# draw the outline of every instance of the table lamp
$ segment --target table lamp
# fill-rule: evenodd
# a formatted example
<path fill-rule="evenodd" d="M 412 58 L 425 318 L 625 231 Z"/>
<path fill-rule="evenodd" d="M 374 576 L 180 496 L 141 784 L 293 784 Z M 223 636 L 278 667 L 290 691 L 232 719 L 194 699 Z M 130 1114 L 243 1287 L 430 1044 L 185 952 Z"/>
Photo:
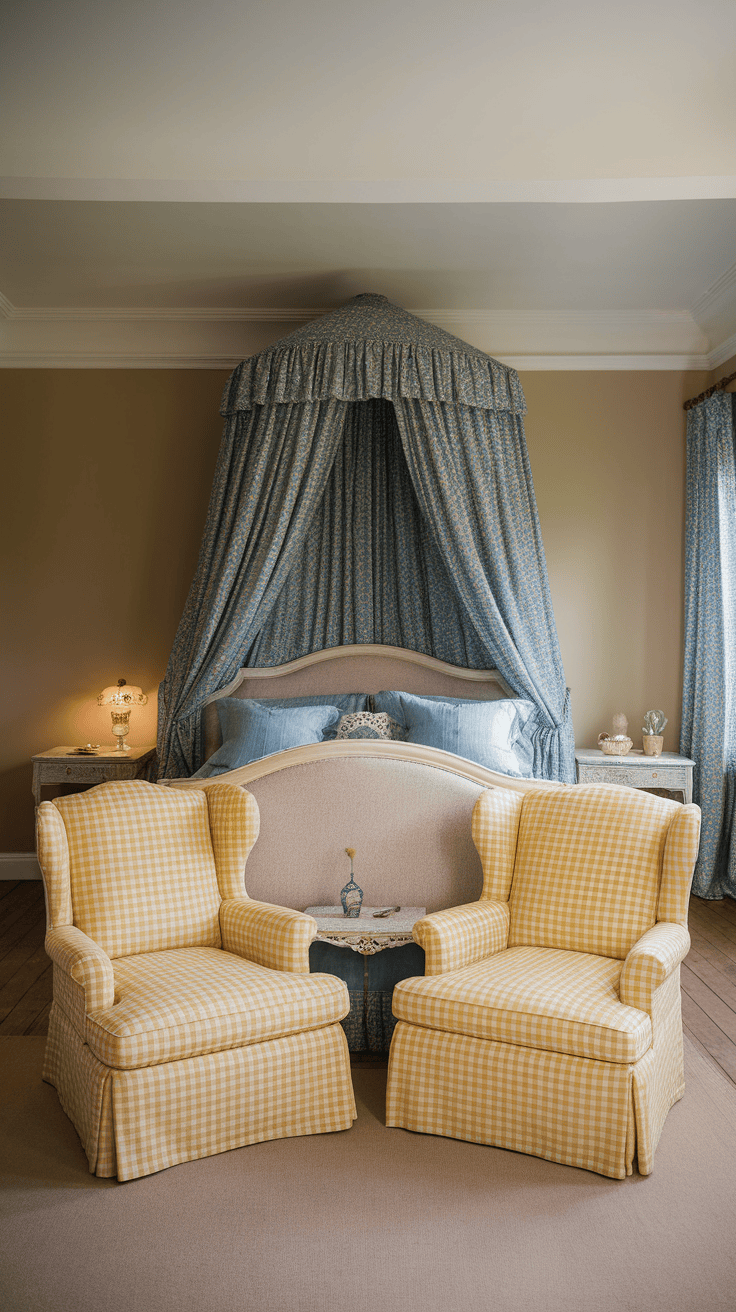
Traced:
<path fill-rule="evenodd" d="M 117 685 L 105 688 L 97 699 L 98 705 L 111 707 L 112 731 L 117 739 L 117 745 L 116 750 L 121 753 L 129 751 L 130 747 L 126 744 L 125 739 L 129 731 L 129 720 L 131 709 L 135 706 L 144 706 L 147 702 L 147 697 L 138 686 L 128 685 L 125 679 L 119 679 Z"/>

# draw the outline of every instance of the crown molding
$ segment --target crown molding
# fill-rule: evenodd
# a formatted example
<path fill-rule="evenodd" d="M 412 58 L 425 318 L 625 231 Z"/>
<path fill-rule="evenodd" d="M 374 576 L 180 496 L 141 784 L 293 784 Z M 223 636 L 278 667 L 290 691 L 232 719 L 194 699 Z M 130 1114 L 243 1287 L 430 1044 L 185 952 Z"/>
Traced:
<path fill-rule="evenodd" d="M 715 350 L 708 357 L 711 362 L 709 368 L 716 369 L 736 355 L 736 332 L 732 336 L 727 339 Z"/>
<path fill-rule="evenodd" d="M 736 298 L 736 263 L 733 263 L 696 302 L 692 309 L 693 317 L 698 321 L 707 317 L 715 308 L 719 308 L 725 302 L 730 302 Z"/>
<path fill-rule="evenodd" d="M 736 176 L 714 176 L 554 179 L 335 179 L 311 180 L 232 179 L 77 178 L 0 176 L 0 198 L 23 200 L 128 201 L 217 203 L 368 204 L 509 203 L 576 204 L 736 198 Z"/>
<path fill-rule="evenodd" d="M 138 309 L 126 307 L 14 307 L 5 296 L 0 304 L 0 368 L 232 369 L 243 358 L 259 352 L 295 326 L 330 312 L 323 307 L 159 307 Z M 451 332 L 518 370 L 602 369 L 710 370 L 734 354 L 732 337 L 710 351 L 708 337 L 687 311 L 530 311 L 419 309 L 411 312 Z"/>
<path fill-rule="evenodd" d="M 0 352 L 0 368 L 59 369 L 198 369 L 231 371 L 242 361 L 243 355 L 224 356 L 178 353 L 169 355 L 104 353 L 71 354 L 62 352 L 27 355 L 20 352 Z M 494 358 L 519 372 L 548 371 L 710 371 L 736 353 L 736 336 L 732 347 L 719 361 L 708 355 L 511 355 L 497 353 Z"/>
<path fill-rule="evenodd" d="M 297 323 L 308 322 L 331 312 L 331 308 L 218 307 L 15 307 L 3 297 L 9 309 L 7 316 L 17 322 L 32 323 L 76 322 L 187 323 Z"/>

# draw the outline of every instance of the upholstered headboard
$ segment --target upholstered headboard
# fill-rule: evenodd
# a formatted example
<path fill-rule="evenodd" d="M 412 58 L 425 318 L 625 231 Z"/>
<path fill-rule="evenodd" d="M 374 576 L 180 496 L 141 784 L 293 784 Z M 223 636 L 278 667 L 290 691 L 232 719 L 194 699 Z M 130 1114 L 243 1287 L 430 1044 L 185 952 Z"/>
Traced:
<path fill-rule="evenodd" d="M 241 669 L 235 679 L 206 702 L 203 712 L 204 726 L 205 759 L 221 744 L 216 702 L 223 697 L 255 698 L 308 696 L 314 694 L 361 692 L 374 694 L 383 690 L 398 689 L 420 695 L 440 695 L 491 700 L 515 696 L 497 670 L 473 670 L 453 666 L 421 653 L 385 646 L 367 644 L 332 648 L 314 653 L 279 667 Z"/>

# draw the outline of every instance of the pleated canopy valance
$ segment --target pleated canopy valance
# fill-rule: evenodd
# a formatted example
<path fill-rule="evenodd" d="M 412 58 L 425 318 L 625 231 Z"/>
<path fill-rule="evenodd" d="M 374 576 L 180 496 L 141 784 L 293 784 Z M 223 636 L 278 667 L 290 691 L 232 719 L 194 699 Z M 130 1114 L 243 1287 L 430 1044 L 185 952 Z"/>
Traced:
<path fill-rule="evenodd" d="M 320 649 L 354 643 L 375 643 L 414 649 L 467 668 L 497 667 L 514 690 L 538 705 L 534 773 L 546 778 L 575 779 L 572 727 L 523 428 L 524 396 L 516 371 L 376 295 L 362 295 L 236 367 L 226 387 L 222 405 L 225 427 L 198 566 L 159 697 L 159 759 L 161 776 L 187 775 L 202 765 L 201 708 L 207 698 L 231 681 L 241 666 L 275 666 Z"/>
<path fill-rule="evenodd" d="M 523 415 L 527 408 L 517 373 L 450 334 L 391 304 L 384 296 L 365 294 L 354 297 L 347 305 L 301 328 L 236 368 L 227 386 L 221 411 L 224 417 L 262 405 L 333 399 L 346 401 L 414 399 L 458 404 Z"/>

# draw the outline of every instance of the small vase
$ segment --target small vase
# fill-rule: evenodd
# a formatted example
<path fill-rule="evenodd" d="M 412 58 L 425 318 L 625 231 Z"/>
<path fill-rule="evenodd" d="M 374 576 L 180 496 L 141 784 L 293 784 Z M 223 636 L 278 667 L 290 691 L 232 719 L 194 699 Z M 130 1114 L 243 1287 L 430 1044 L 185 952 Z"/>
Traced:
<path fill-rule="evenodd" d="M 654 757 L 658 756 L 662 753 L 664 740 L 663 735 L 657 735 L 645 734 L 642 738 L 643 751 L 645 755 Z"/>
<path fill-rule="evenodd" d="M 343 916 L 350 918 L 359 918 L 363 899 L 363 891 L 354 880 L 353 862 L 351 857 L 351 876 L 350 881 L 341 889 L 341 901 L 343 909 Z"/>

